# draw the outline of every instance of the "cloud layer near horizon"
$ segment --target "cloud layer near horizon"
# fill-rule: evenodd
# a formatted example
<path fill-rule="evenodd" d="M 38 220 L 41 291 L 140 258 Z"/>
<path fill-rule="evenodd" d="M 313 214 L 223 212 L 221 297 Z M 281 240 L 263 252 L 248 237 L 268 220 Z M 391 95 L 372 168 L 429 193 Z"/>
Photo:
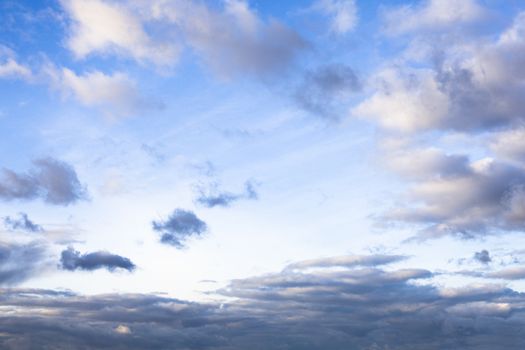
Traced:
<path fill-rule="evenodd" d="M 352 349 L 389 349 L 393 350 L 454 348 L 484 350 L 502 349 L 519 350 L 525 345 L 519 331 L 525 325 L 524 296 L 500 286 L 487 284 L 454 289 L 440 289 L 411 281 L 423 280 L 433 275 L 430 271 L 419 269 L 380 269 L 373 265 L 398 261 L 401 257 L 373 256 L 350 257 L 297 263 L 293 266 L 315 266 L 321 268 L 311 272 L 299 272 L 286 269 L 282 272 L 233 281 L 228 287 L 217 291 L 218 295 L 234 297 L 234 301 L 215 303 L 192 303 L 161 296 L 134 294 L 110 294 L 94 296 L 83 296 L 68 292 L 19 289 L 4 290 L 0 298 L 4 309 L 11 312 L 0 317 L 0 326 L 3 330 L 0 343 L 5 349 L 36 348 L 74 348 L 97 349 L 109 347 L 116 349 L 162 349 L 174 347 L 189 349 L 283 349 L 342 349 L 351 344 Z M 343 270 L 333 271 L 330 267 L 349 266 Z"/>

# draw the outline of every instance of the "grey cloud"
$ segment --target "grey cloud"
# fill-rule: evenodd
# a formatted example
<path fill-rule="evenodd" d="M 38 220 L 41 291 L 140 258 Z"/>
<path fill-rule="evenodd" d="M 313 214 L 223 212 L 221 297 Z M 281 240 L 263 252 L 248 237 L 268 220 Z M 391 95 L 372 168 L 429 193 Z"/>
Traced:
<path fill-rule="evenodd" d="M 175 209 L 173 213 L 165 220 L 153 221 L 152 224 L 153 229 L 161 234 L 161 242 L 167 244 L 172 245 L 178 248 L 182 248 L 184 245 L 187 238 L 202 235 L 207 229 L 206 223 L 197 217 L 193 212 L 181 209 Z"/>
<path fill-rule="evenodd" d="M 169 19 L 179 25 L 187 42 L 219 76 L 228 77 L 246 74 L 251 74 L 264 78 L 269 75 L 281 72 L 294 60 L 298 53 L 308 47 L 305 40 L 297 33 L 276 20 L 262 21 L 245 1 L 225 1 L 223 11 L 214 10 L 198 2 L 177 2 L 164 6 L 163 11 Z"/>
<path fill-rule="evenodd" d="M 485 274 L 485 277 L 502 279 L 511 280 L 525 280 L 525 267 L 521 266 L 520 267 L 516 267 L 508 268 L 493 272 Z"/>
<path fill-rule="evenodd" d="M 423 225 L 419 235 L 420 239 L 440 237 L 446 235 L 457 235 L 464 238 L 471 238 L 478 235 L 493 234 L 509 231 L 518 231 L 524 229 L 525 207 L 525 170 L 520 166 L 487 158 L 474 161 L 463 155 L 443 155 L 437 150 L 430 152 L 415 149 L 412 154 L 408 151 L 396 154 L 391 161 L 399 172 L 414 180 L 404 198 L 407 204 L 390 210 L 379 220 Z"/>
<path fill-rule="evenodd" d="M 86 198 L 87 192 L 85 188 L 79 181 L 76 173 L 72 166 L 64 162 L 49 157 L 35 160 L 33 162 L 34 167 L 26 173 L 19 173 L 4 168 L 0 180 L 0 198 L 7 201 L 16 199 L 25 200 L 40 198 L 48 203 L 56 205 L 69 205 Z"/>
<path fill-rule="evenodd" d="M 42 232 L 43 230 L 42 226 L 36 224 L 27 217 L 29 216 L 25 213 L 19 213 L 19 217 L 18 219 L 8 216 L 4 218 L 4 225 L 7 229 L 15 231 L 20 230 L 28 232 Z"/>
<path fill-rule="evenodd" d="M 336 115 L 337 105 L 346 99 L 351 94 L 361 90 L 362 85 L 357 75 L 351 67 L 341 64 L 332 64 L 323 66 L 306 73 L 303 81 L 297 89 L 293 97 L 298 106 L 311 113 L 319 116 L 334 119 Z"/>
<path fill-rule="evenodd" d="M 85 270 L 95 270 L 103 268 L 113 271 L 117 268 L 132 271 L 137 267 L 131 261 L 130 259 L 104 251 L 100 251 L 83 254 L 71 247 L 61 252 L 61 266 L 63 269 L 73 271 L 78 269 Z"/>
<path fill-rule="evenodd" d="M 202 188 L 198 188 L 199 194 L 196 200 L 196 202 L 208 208 L 212 208 L 217 206 L 228 207 L 234 202 L 244 199 L 249 200 L 254 200 L 258 199 L 258 194 L 254 184 L 251 180 L 244 183 L 244 191 L 240 193 L 222 192 L 217 189 L 218 185 L 216 184 L 212 185 L 210 190 L 206 193 Z"/>
<path fill-rule="evenodd" d="M 475 260 L 484 264 L 487 264 L 491 262 L 492 260 L 488 251 L 486 250 L 481 250 L 483 251 L 475 252 L 474 257 Z"/>
<path fill-rule="evenodd" d="M 45 246 L 37 242 L 33 242 L 27 244 L 5 243 L 0 243 L 0 285 L 11 285 L 22 282 L 34 275 L 43 267 L 45 255 Z"/>
<path fill-rule="evenodd" d="M 250 349 L 259 350 L 280 349 L 433 350 L 446 349 L 479 350 L 517 350 L 525 347 L 525 341 L 519 332 L 525 324 L 524 295 L 496 285 L 478 285 L 455 289 L 438 289 L 433 286 L 411 282 L 432 276 L 431 272 L 419 269 L 383 270 L 367 267 L 358 269 L 354 267 L 336 272 L 320 270 L 306 273 L 288 271 L 232 281 L 229 286 L 217 292 L 221 295 L 236 297 L 227 301 L 202 304 L 152 295 L 129 294 L 86 296 L 60 291 L 16 289 L 4 290 L 0 295 L 0 301 L 7 312 L 0 317 L 2 332 L 0 347 L 7 349 L 31 348 L 134 349 L 166 349 L 170 348 L 223 350 Z M 118 332 L 117 329 L 126 329 L 130 332 Z"/>

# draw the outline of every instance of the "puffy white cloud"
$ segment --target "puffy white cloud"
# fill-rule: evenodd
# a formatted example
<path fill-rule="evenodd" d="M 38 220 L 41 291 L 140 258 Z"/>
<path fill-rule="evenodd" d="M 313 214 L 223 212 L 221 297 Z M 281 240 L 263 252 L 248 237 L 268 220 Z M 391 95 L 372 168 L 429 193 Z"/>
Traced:
<path fill-rule="evenodd" d="M 161 65 L 168 65 L 174 63 L 178 55 L 178 46 L 172 42 L 157 42 L 145 31 L 142 19 L 122 2 L 112 2 L 101 0 L 62 0 L 62 4 L 72 23 L 68 42 L 68 46 L 77 58 L 83 58 L 93 53 L 115 53 L 129 56 L 140 62 L 150 62 Z"/>
<path fill-rule="evenodd" d="M 374 89 L 369 98 L 352 110 L 353 114 L 373 119 L 380 123 L 385 128 L 407 132 L 431 130 L 456 130 L 470 132 L 477 132 L 497 128 L 513 126 L 524 121 L 525 115 L 525 68 L 525 13 L 516 15 L 514 23 L 495 40 L 476 41 L 472 44 L 458 44 L 442 51 L 434 50 L 430 57 L 421 57 L 415 66 L 409 61 L 398 62 L 395 67 L 385 69 L 376 74 Z"/>

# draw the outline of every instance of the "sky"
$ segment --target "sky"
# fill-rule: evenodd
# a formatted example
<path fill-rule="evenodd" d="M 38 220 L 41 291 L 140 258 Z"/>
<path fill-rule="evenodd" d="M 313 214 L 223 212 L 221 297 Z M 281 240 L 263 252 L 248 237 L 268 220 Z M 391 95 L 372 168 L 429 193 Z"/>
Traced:
<path fill-rule="evenodd" d="M 279 1 L 251 0 L 5 0 L 0 2 L 0 301 L 0 348 L 9 349 L 409 350 L 414 349 L 516 350 L 525 348 L 525 338 L 519 335 L 525 326 L 525 4 L 518 0 L 301 0 Z"/>

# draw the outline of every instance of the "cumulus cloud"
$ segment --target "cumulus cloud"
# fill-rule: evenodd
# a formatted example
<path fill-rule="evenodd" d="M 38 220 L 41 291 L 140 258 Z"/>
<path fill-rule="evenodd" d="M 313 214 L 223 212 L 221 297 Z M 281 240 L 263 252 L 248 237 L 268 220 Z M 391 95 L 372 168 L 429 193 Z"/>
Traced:
<path fill-rule="evenodd" d="M 0 199 L 6 201 L 18 199 L 19 200 L 29 200 L 37 198 L 42 198 L 45 202 L 56 205 L 69 205 L 86 198 L 87 192 L 85 188 L 79 181 L 76 172 L 72 166 L 64 162 L 49 157 L 34 160 L 32 169 L 25 173 L 20 173 L 4 168 L 0 180 Z"/>
<path fill-rule="evenodd" d="M 212 208 L 217 206 L 228 207 L 233 203 L 237 201 L 245 199 L 248 200 L 254 200 L 258 199 L 258 194 L 255 187 L 254 183 L 251 181 L 246 181 L 244 187 L 244 191 L 240 193 L 222 192 L 218 190 L 218 184 L 213 184 L 211 188 L 207 192 L 202 188 L 198 188 L 199 195 L 196 200 L 196 202 L 208 208 Z"/>
<path fill-rule="evenodd" d="M 462 43 L 440 52 L 435 52 L 418 60 L 420 67 L 406 63 L 379 71 L 375 76 L 376 88 L 370 97 L 353 109 L 353 114 L 377 120 L 384 128 L 408 132 L 435 130 L 454 130 L 466 132 L 477 132 L 506 127 L 513 127 L 522 122 L 525 114 L 525 104 L 523 84 L 525 77 L 524 63 L 525 33 L 522 29 L 525 25 L 525 14 L 521 13 L 516 16 L 513 24 L 494 40 L 482 40 L 469 44 Z"/>
<path fill-rule="evenodd" d="M 469 285 L 462 288 L 440 289 L 420 282 L 432 276 L 431 272 L 419 269 L 382 270 L 372 267 L 349 266 L 335 273 L 327 262 L 322 269 L 297 272 L 286 270 L 282 272 L 232 281 L 227 287 L 218 291 L 219 295 L 234 297 L 221 302 L 191 303 L 162 296 L 129 294 L 85 296 L 48 290 L 11 289 L 2 291 L 0 298 L 3 308 L 11 311 L 0 317 L 2 332 L 0 346 L 7 349 L 17 349 L 23 346 L 37 348 L 70 348 L 97 349 L 108 347 L 127 349 L 162 349 L 171 348 L 194 349 L 283 349 L 342 349 L 351 344 L 356 349 L 387 349 L 391 350 L 460 348 L 467 350 L 522 349 L 525 343 L 519 332 L 525 324 L 524 295 L 497 285 Z"/>
<path fill-rule="evenodd" d="M 74 249 L 73 247 L 69 247 L 61 253 L 61 266 L 63 269 L 73 271 L 78 269 L 90 271 L 105 268 L 110 271 L 113 271 L 117 269 L 122 269 L 132 271 L 137 267 L 132 263 L 130 259 L 104 251 L 100 251 L 82 254 Z"/>
<path fill-rule="evenodd" d="M 149 2 L 139 2 L 125 1 L 114 3 L 98 0 L 63 0 L 62 3 L 72 23 L 68 47 L 80 58 L 92 53 L 115 53 L 131 57 L 140 62 L 147 61 L 159 65 L 172 65 L 184 45 L 196 52 L 213 71 L 222 77 L 230 77 L 240 74 L 254 74 L 261 77 L 267 74 L 279 72 L 293 61 L 297 53 L 307 46 L 304 40 L 295 32 L 276 20 L 263 21 L 243 0 L 226 0 L 220 8 L 209 6 L 205 2 L 156 0 Z"/>
<path fill-rule="evenodd" d="M 15 231 L 20 230 L 28 232 L 42 232 L 43 230 L 42 226 L 36 224 L 30 219 L 26 213 L 19 213 L 19 218 L 12 218 L 9 216 L 4 217 L 4 225 L 7 229 Z"/>
<path fill-rule="evenodd" d="M 313 5 L 313 9 L 318 11 L 325 15 L 329 16 L 330 22 L 330 28 L 333 33 L 340 34 L 345 34 L 353 30 L 357 24 L 358 20 L 357 12 L 357 8 L 355 0 L 319 0 Z"/>
<path fill-rule="evenodd" d="M 100 0 L 62 0 L 61 2 L 71 22 L 70 32 L 68 42 L 68 48 L 74 53 L 77 58 L 84 58 L 89 55 L 95 53 L 105 54 L 112 53 L 129 56 L 140 62 L 151 62 L 155 64 L 166 65 L 172 64 L 177 58 L 179 49 L 177 44 L 172 41 L 158 42 L 145 31 L 141 18 L 128 6 L 123 2 L 111 2 Z"/>
<path fill-rule="evenodd" d="M 405 33 L 426 30 L 439 30 L 477 21 L 484 17 L 486 12 L 484 8 L 479 4 L 477 0 L 464 0 L 460 1 L 450 0 L 425 0 L 415 4 L 402 5 L 398 7 L 386 8 L 383 9 L 384 32 L 389 35 L 397 35 Z"/>
<path fill-rule="evenodd" d="M 488 251 L 486 250 L 481 250 L 483 251 L 475 252 L 474 257 L 475 260 L 481 263 L 486 264 L 490 263 L 492 260 Z"/>
<path fill-rule="evenodd" d="M 415 174 L 423 175 L 412 185 L 406 196 L 409 203 L 404 207 L 398 207 L 389 211 L 382 219 L 404 222 L 421 224 L 425 226 L 420 233 L 420 238 L 431 238 L 450 234 L 468 238 L 483 234 L 496 234 L 503 231 L 523 230 L 525 214 L 525 171 L 520 167 L 488 158 L 464 162 L 467 158 L 459 157 L 460 162 L 437 162 L 423 159 L 424 154 L 435 159 L 436 154 L 431 152 L 419 154 L 412 163 L 408 161 L 398 162 L 398 166 L 404 166 L 403 171 L 410 173 L 413 168 Z M 437 155 L 438 159 L 446 159 L 445 155 Z M 428 168 L 418 168 L 422 164 L 426 164 Z M 424 176 L 426 169 L 430 172 L 429 176 Z"/>
<path fill-rule="evenodd" d="M 344 101 L 352 94 L 361 90 L 361 82 L 357 75 L 351 67 L 343 64 L 331 64 L 319 67 L 312 71 L 307 72 L 302 82 L 298 87 L 293 97 L 300 108 L 319 116 L 335 119 L 337 114 L 337 109 L 335 105 Z"/>
<path fill-rule="evenodd" d="M 152 225 L 153 229 L 161 234 L 161 242 L 167 244 L 172 245 L 178 248 L 182 248 L 188 238 L 201 235 L 208 230 L 206 223 L 197 217 L 193 212 L 182 209 L 175 209 L 171 215 L 165 220 L 152 221 Z"/>
<path fill-rule="evenodd" d="M 22 282 L 36 274 L 43 266 L 43 261 L 45 257 L 45 248 L 42 244 L 35 242 L 23 244 L 0 242 L 0 285 L 12 285 Z"/>

